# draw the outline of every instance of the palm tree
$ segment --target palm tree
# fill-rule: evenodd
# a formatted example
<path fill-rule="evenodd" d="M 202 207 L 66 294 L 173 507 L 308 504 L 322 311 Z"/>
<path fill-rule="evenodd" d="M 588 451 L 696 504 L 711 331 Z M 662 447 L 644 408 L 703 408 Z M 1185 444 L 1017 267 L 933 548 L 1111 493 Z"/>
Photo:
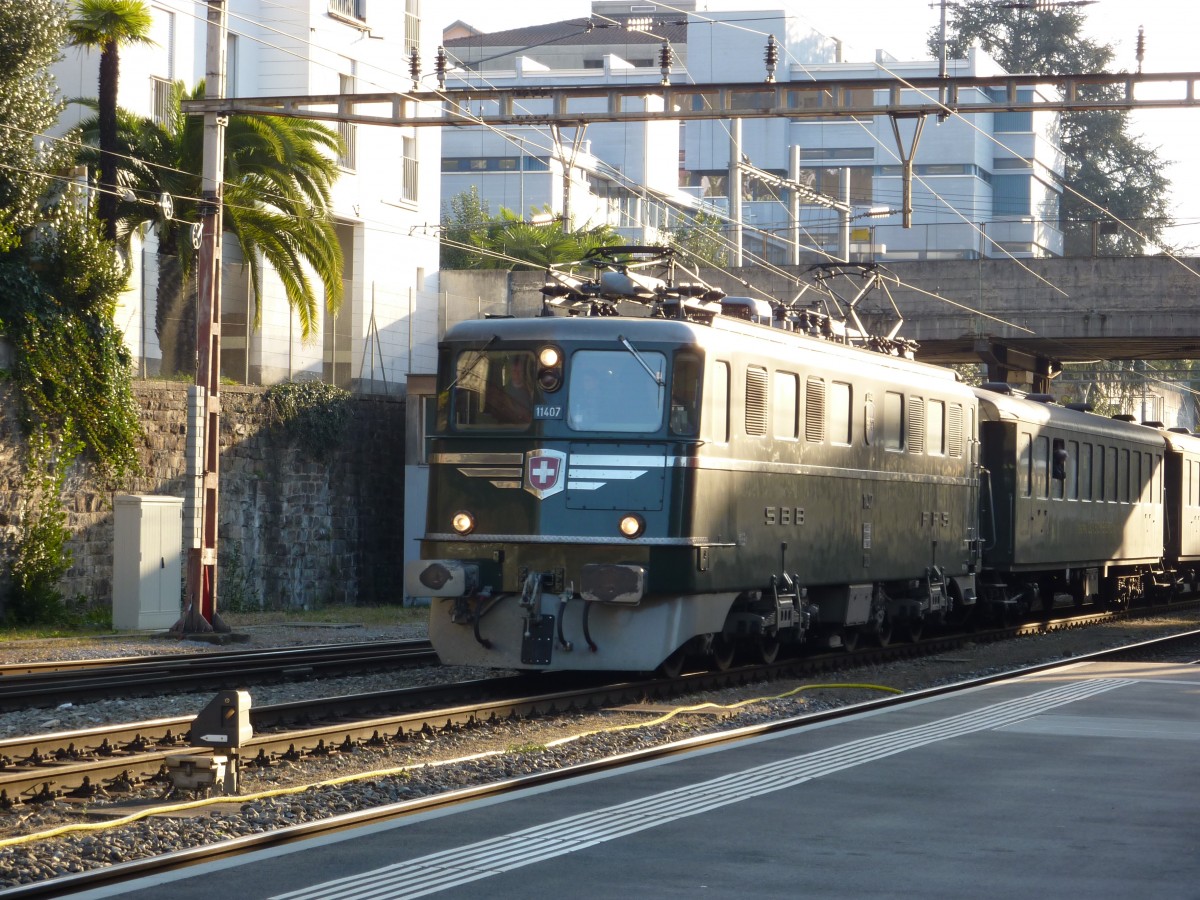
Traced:
<path fill-rule="evenodd" d="M 149 8 L 142 0 L 76 0 L 77 8 L 68 25 L 71 46 L 100 50 L 98 90 L 99 132 L 99 196 L 97 204 L 97 216 L 104 224 L 106 236 L 111 240 L 116 238 L 117 181 L 116 176 L 117 163 L 114 153 L 117 140 L 117 108 L 119 77 L 119 49 L 121 45 L 152 44 L 149 34 L 153 21 Z"/>
<path fill-rule="evenodd" d="M 341 305 L 343 257 L 331 214 L 332 186 L 339 173 L 335 157 L 343 148 L 336 130 L 302 118 L 230 116 L 225 135 L 223 229 L 235 239 L 250 271 L 256 326 L 261 318 L 262 263 L 266 261 L 279 277 L 290 305 L 298 317 L 302 336 L 307 340 L 315 334 L 319 297 L 305 270 L 311 269 L 322 288 L 327 309 L 335 313 Z M 204 98 L 203 81 L 188 95 L 182 81 L 175 83 L 164 123 L 120 111 L 117 146 L 120 185 L 137 199 L 119 201 L 116 218 L 118 236 L 125 238 L 143 225 L 154 225 L 159 239 L 159 281 L 156 326 L 163 355 L 163 373 L 175 372 L 192 358 L 195 300 L 188 276 L 196 261 L 191 239 L 192 224 L 198 221 L 197 200 L 201 193 L 202 118 L 182 113 L 183 100 Z M 152 202 L 166 192 L 174 198 L 173 218 L 167 220 Z M 93 145 L 97 135 L 97 117 L 81 123 L 82 140 Z M 85 148 L 79 161 L 90 162 L 96 151 Z"/>

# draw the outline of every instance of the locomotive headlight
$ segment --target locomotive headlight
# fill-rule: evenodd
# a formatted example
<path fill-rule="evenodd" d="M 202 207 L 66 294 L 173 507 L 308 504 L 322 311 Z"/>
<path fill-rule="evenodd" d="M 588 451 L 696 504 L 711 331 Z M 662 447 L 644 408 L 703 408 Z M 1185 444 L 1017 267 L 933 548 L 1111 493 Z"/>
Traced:
<path fill-rule="evenodd" d="M 464 535 L 471 533 L 475 526 L 475 521 L 473 515 L 467 511 L 459 511 L 454 514 L 451 521 L 452 526 L 455 532 Z"/>
<path fill-rule="evenodd" d="M 554 346 L 548 345 L 541 348 L 537 353 L 538 365 L 538 382 L 544 393 L 551 393 L 559 389 L 562 383 L 562 355 L 558 348 Z"/>
<path fill-rule="evenodd" d="M 645 528 L 645 523 L 641 516 L 634 514 L 629 514 L 620 519 L 619 528 L 622 534 L 628 538 L 635 538 L 641 535 Z"/>

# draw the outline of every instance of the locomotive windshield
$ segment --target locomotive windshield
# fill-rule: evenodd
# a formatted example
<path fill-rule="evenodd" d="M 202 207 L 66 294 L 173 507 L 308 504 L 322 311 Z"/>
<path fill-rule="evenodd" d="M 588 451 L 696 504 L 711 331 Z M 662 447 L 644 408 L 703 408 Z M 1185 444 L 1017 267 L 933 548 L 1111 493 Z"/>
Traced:
<path fill-rule="evenodd" d="M 519 430 L 528 427 L 533 417 L 533 405 L 541 400 L 541 391 L 535 376 L 536 370 L 534 355 L 529 351 L 471 351 L 462 354 L 457 358 L 454 387 L 454 422 L 458 429 L 490 429 Z"/>
<path fill-rule="evenodd" d="M 653 432 L 661 427 L 664 412 L 666 359 L 662 353 L 641 351 L 636 355 L 624 350 L 580 350 L 572 355 L 570 362 L 567 405 L 569 426 L 574 430 L 612 432 Z"/>

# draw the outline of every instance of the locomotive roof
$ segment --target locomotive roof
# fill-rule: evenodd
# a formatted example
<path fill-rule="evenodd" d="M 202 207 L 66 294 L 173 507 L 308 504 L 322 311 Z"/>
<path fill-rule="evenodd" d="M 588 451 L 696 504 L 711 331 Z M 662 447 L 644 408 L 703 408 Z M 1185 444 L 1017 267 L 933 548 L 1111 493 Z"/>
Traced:
<path fill-rule="evenodd" d="M 982 421 L 1011 421 L 1039 425 L 1055 425 L 1079 432 L 1126 440 L 1142 439 L 1147 443 L 1162 444 L 1164 432 L 1158 429 L 1061 406 L 1057 404 L 1026 399 L 1018 396 L 997 393 L 983 388 L 974 388 L 979 401 Z"/>
<path fill-rule="evenodd" d="M 957 375 L 948 368 L 838 343 L 825 339 L 718 315 L 706 324 L 677 319 L 613 316 L 595 317 L 555 316 L 469 320 L 453 326 L 446 334 L 445 341 L 466 341 L 477 347 L 495 338 L 494 348 L 501 349 L 504 341 L 589 341 L 617 343 L 620 336 L 635 342 L 642 341 L 688 344 L 708 348 L 724 345 L 743 352 L 752 352 L 756 342 L 775 346 L 774 353 L 782 357 L 799 352 L 823 354 L 844 360 L 853 366 L 869 365 L 913 376 L 957 382 Z"/>

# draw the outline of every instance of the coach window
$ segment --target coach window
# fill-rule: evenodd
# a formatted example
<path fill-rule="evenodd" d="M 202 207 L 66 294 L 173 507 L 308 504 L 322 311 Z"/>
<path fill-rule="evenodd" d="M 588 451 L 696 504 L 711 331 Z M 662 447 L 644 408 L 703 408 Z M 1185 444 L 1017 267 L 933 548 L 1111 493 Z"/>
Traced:
<path fill-rule="evenodd" d="M 1080 444 L 1076 441 L 1068 441 L 1067 446 L 1067 479 L 1066 484 L 1067 500 L 1079 500 L 1080 478 Z"/>
<path fill-rule="evenodd" d="M 1034 486 L 1035 496 L 1045 499 L 1050 496 L 1049 481 L 1050 442 L 1048 437 L 1042 436 L 1036 439 L 1034 445 Z"/>
<path fill-rule="evenodd" d="M 901 393 L 887 391 L 884 396 L 883 425 L 883 447 L 888 450 L 902 451 L 904 447 L 904 398 Z"/>
<path fill-rule="evenodd" d="M 829 389 L 828 408 L 829 433 L 831 442 L 838 445 L 849 446 L 852 442 L 851 399 L 851 387 L 848 383 L 832 382 Z"/>
<path fill-rule="evenodd" d="M 1032 497 L 1033 474 L 1032 437 L 1030 433 L 1020 432 L 1019 442 L 1018 473 L 1021 496 L 1026 497 Z"/>
<path fill-rule="evenodd" d="M 1055 438 L 1052 443 L 1050 461 L 1050 468 L 1051 478 L 1049 486 L 1052 498 L 1060 500 L 1064 498 L 1068 465 L 1068 454 L 1065 441 L 1061 438 Z"/>
<path fill-rule="evenodd" d="M 1088 501 L 1092 499 L 1092 445 L 1084 442 L 1080 447 L 1078 472 L 1077 481 L 1081 500 Z"/>
<path fill-rule="evenodd" d="M 729 431 L 728 427 L 729 417 L 730 369 L 729 363 L 724 361 L 715 361 L 711 368 L 709 383 L 708 415 L 709 427 L 709 438 L 718 443 L 727 443 L 729 439 Z"/>
<path fill-rule="evenodd" d="M 1109 502 L 1120 502 L 1120 496 L 1118 492 L 1118 452 L 1116 447 L 1106 447 L 1106 454 L 1105 483 L 1106 496 Z"/>
<path fill-rule="evenodd" d="M 675 356 L 672 378 L 671 399 L 669 426 L 671 433 L 679 435 L 693 435 L 697 433 L 699 420 L 700 382 L 701 367 L 699 358 L 689 353 L 680 353 Z"/>
<path fill-rule="evenodd" d="M 945 455 L 945 402 L 937 400 L 929 400 L 926 412 L 927 436 L 926 451 L 931 455 L 940 456 Z"/>
<path fill-rule="evenodd" d="M 1118 502 L 1128 503 L 1130 496 L 1129 478 L 1130 462 L 1130 452 L 1127 448 L 1121 451 L 1116 473 L 1117 477 L 1116 494 L 1116 498 Z"/>
<path fill-rule="evenodd" d="M 772 433 L 775 438 L 794 440 L 798 437 L 798 377 L 795 373 L 783 372 L 774 372 L 774 390 L 772 400 Z"/>

